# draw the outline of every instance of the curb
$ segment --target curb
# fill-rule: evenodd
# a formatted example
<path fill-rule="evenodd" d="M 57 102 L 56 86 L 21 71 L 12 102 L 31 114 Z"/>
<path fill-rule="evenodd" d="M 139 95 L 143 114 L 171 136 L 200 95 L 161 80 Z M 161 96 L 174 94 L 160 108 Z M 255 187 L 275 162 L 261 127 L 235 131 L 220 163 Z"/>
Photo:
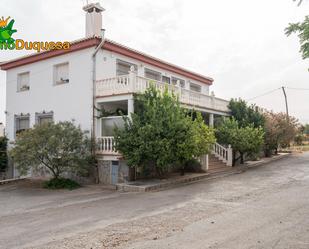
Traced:
<path fill-rule="evenodd" d="M 172 188 L 199 182 L 203 180 L 210 180 L 228 176 L 235 174 L 240 174 L 245 172 L 251 168 L 253 168 L 266 165 L 272 162 L 289 157 L 292 154 L 288 153 L 285 154 L 274 156 L 270 158 L 263 159 L 259 161 L 254 161 L 248 162 L 243 165 L 232 168 L 228 171 L 221 172 L 215 173 L 207 173 L 191 177 L 184 178 L 172 180 L 168 182 L 145 186 L 140 186 L 121 183 L 116 185 L 116 190 L 123 192 L 155 192 L 170 189 Z"/>
<path fill-rule="evenodd" d="M 0 181 L 0 185 L 1 185 L 17 182 L 22 181 L 28 179 L 27 177 L 22 177 L 18 178 L 15 178 L 3 180 Z"/>

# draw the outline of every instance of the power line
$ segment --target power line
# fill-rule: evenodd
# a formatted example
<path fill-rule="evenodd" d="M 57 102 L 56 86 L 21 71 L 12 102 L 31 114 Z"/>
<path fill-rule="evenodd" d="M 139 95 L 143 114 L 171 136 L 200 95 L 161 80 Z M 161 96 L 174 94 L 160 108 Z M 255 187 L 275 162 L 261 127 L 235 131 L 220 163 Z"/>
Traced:
<path fill-rule="evenodd" d="M 286 87 L 287 89 L 294 90 L 307 91 L 309 91 L 309 88 L 296 88 L 290 87 Z"/>
<path fill-rule="evenodd" d="M 249 99 L 246 100 L 248 101 L 253 100 L 260 97 L 271 94 L 272 93 L 278 90 L 281 90 L 283 88 L 279 87 L 281 88 L 277 88 L 270 91 L 266 92 L 262 94 Z"/>

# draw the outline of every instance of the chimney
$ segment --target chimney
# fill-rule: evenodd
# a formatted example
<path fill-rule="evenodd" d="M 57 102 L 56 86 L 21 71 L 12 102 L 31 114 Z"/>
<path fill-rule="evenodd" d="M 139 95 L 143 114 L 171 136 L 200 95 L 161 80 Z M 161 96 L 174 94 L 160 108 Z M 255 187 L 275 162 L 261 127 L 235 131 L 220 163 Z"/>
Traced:
<path fill-rule="evenodd" d="M 83 7 L 83 9 L 86 13 L 86 37 L 101 36 L 102 34 L 101 30 L 102 28 L 102 13 L 105 9 L 99 4 L 101 3 L 92 3 Z"/>

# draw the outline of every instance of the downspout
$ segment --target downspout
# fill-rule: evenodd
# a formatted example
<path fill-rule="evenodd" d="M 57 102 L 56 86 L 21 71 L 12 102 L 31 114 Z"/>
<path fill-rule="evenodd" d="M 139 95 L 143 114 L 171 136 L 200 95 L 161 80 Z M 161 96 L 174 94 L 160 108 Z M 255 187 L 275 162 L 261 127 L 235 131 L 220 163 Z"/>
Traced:
<path fill-rule="evenodd" d="M 102 29 L 101 41 L 99 45 L 96 47 L 94 52 L 92 55 L 92 123 L 91 142 L 91 151 L 94 158 L 95 158 L 96 154 L 96 56 L 99 50 L 103 47 L 105 40 L 105 29 Z M 96 165 L 96 174 L 95 178 L 96 183 L 100 183 L 98 181 L 98 165 Z"/>

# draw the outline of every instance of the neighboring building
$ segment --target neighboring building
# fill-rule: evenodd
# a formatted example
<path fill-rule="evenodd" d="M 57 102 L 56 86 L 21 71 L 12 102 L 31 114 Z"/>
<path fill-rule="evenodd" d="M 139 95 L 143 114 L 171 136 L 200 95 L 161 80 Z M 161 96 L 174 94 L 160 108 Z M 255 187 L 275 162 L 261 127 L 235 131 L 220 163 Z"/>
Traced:
<path fill-rule="evenodd" d="M 123 161 L 119 162 L 119 154 L 113 150 L 113 129 L 114 123 L 121 124 L 122 120 L 121 116 L 113 116 L 97 119 L 93 106 L 112 112 L 120 108 L 129 114 L 134 112 L 133 93 L 144 91 L 152 80 L 160 88 L 166 85 L 178 93 L 182 104 L 188 108 L 199 110 L 207 117 L 207 121 L 212 127 L 215 115 L 228 115 L 228 101 L 216 97 L 212 94 L 209 94 L 213 79 L 193 72 L 145 54 L 105 38 L 101 36 L 102 19 L 101 15 L 104 10 L 99 4 L 90 4 L 84 7 L 86 14 L 86 37 L 72 42 L 70 50 L 52 50 L 34 54 L 2 63 L 1 69 L 7 71 L 6 132 L 9 140 L 14 140 L 17 133 L 36 124 L 51 120 L 55 121 L 74 120 L 82 129 L 91 130 L 101 145 L 97 155 L 100 162 L 100 180 L 105 183 L 114 183 L 127 177 L 128 169 Z"/>
<path fill-rule="evenodd" d="M 6 136 L 5 135 L 5 128 L 3 123 L 0 123 L 0 137 Z"/>

